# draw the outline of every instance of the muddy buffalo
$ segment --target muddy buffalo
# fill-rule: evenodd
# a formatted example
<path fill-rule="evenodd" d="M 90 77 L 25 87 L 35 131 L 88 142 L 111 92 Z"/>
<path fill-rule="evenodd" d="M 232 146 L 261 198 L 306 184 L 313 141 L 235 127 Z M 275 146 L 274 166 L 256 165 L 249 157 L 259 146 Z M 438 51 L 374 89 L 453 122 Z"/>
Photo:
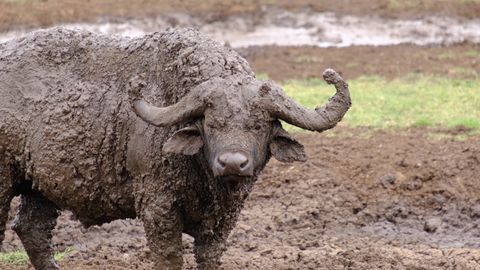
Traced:
<path fill-rule="evenodd" d="M 117 219 L 139 217 L 143 222 L 156 269 L 180 269 L 182 265 L 182 232 L 195 237 L 194 250 L 199 269 L 214 269 L 218 267 L 227 237 L 235 224 L 241 208 L 257 177 L 271 156 L 283 162 L 306 161 L 303 146 L 282 129 L 279 119 L 302 128 L 320 132 L 333 127 L 340 121 L 351 105 L 347 83 L 334 71 L 326 70 L 323 75 L 327 82 L 335 85 L 337 92 L 325 106 L 312 110 L 306 109 L 285 95 L 279 86 L 269 81 L 258 80 L 245 60 L 231 49 L 223 46 L 192 29 L 173 29 L 133 39 L 99 35 L 86 32 L 56 28 L 33 33 L 23 38 L 0 44 L 0 232 L 2 240 L 11 199 L 21 194 L 21 203 L 13 228 L 20 238 L 35 269 L 56 269 L 51 243 L 52 233 L 60 209 L 69 209 L 86 226 L 97 225 Z"/>

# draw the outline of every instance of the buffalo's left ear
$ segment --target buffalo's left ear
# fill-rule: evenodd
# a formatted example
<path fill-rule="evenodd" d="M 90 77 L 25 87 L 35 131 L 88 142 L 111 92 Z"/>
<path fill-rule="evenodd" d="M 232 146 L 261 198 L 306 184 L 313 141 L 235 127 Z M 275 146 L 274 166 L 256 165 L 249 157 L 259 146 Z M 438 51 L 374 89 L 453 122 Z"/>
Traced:
<path fill-rule="evenodd" d="M 200 132 L 196 125 L 191 125 L 186 127 L 175 132 L 167 141 L 163 146 L 163 151 L 166 153 L 171 153 L 189 155 L 193 155 L 197 153 L 202 148 L 203 144 L 203 140 Z"/>
<path fill-rule="evenodd" d="M 291 162 L 298 161 L 305 162 L 307 159 L 304 149 L 303 145 L 293 138 L 283 129 L 280 122 L 275 122 L 273 129 L 273 138 L 270 144 L 270 151 L 273 156 L 278 160 L 284 162 Z"/>

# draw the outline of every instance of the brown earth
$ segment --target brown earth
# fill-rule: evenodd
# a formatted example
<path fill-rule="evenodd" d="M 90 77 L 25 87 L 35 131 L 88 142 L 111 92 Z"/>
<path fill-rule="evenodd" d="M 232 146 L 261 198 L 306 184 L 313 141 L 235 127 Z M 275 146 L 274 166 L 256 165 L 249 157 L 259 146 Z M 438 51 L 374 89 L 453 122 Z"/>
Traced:
<path fill-rule="evenodd" d="M 240 219 L 229 240 L 230 246 L 223 259 L 223 269 L 480 269 L 480 184 L 477 180 L 480 173 L 480 137 L 470 137 L 461 141 L 455 140 L 450 133 L 461 134 L 463 130 L 451 131 L 416 129 L 397 131 L 375 131 L 359 128 L 353 129 L 340 128 L 323 134 L 298 134 L 297 136 L 306 147 L 310 160 L 303 164 L 286 164 L 274 161 L 270 162 L 247 202 Z M 141 223 L 136 220 L 117 221 L 98 227 L 83 229 L 79 223 L 71 220 L 67 213 L 61 217 L 53 238 L 57 249 L 76 248 L 61 264 L 65 269 L 151 269 Z M 185 236 L 186 269 L 194 269 L 191 240 Z M 13 231 L 8 231 L 4 246 L 8 251 L 21 246 Z M 3 265 L 1 269 L 32 269 L 25 266 Z M 432 139 L 430 134 L 442 134 L 445 139 Z"/>
<path fill-rule="evenodd" d="M 17 3 L 10 1 L 0 0 L 0 31 L 14 28 L 48 26 L 57 23 L 75 21 L 92 21 L 102 16 L 115 17 L 149 16 L 171 12 L 184 12 L 197 15 L 202 15 L 210 20 L 221 20 L 229 15 L 254 14 L 260 16 L 265 10 L 260 6 L 271 5 L 289 10 L 304 9 L 319 11 L 333 11 L 343 13 L 366 14 L 374 14 L 392 17 L 420 17 L 428 14 L 453 15 L 471 18 L 480 15 L 480 1 L 463 1 L 443 0 L 439 1 L 429 0 L 417 0 L 399 1 L 398 6 L 392 6 L 393 1 L 374 0 L 336 1 L 314 1 L 310 0 L 292 1 L 283 0 L 275 1 L 220 1 L 216 0 L 198 1 L 158 1 L 146 0 L 133 4 L 133 0 L 105 1 L 70 1 L 50 0 L 46 1 L 28 0 Z M 302 79 L 312 77 L 321 77 L 321 73 L 327 67 L 331 67 L 342 73 L 348 80 L 367 75 L 378 75 L 389 79 L 417 73 L 464 79 L 478 79 L 480 75 L 480 44 L 463 43 L 450 46 L 417 46 L 408 44 L 388 46 L 357 46 L 341 48 L 295 47 L 264 46 L 239 49 L 240 53 L 250 62 L 255 72 L 268 74 L 274 80 Z"/>
<path fill-rule="evenodd" d="M 412 45 L 378 46 L 357 46 L 341 48 L 293 47 L 266 46 L 241 49 L 240 53 L 248 60 L 256 73 L 266 73 L 271 79 L 283 81 L 290 79 L 300 79 L 314 77 L 320 78 L 323 71 L 326 67 L 330 67 L 343 74 L 346 79 L 353 79 L 360 76 L 377 75 L 390 79 L 411 74 L 426 74 L 453 78 L 468 79 L 478 79 L 480 75 L 480 45 L 466 43 L 446 47 L 440 46 L 423 47 Z"/>
<path fill-rule="evenodd" d="M 299 10 L 308 9 L 323 12 L 327 11 L 345 14 L 363 15 L 367 14 L 398 18 L 417 18 L 429 14 L 453 16 L 469 18 L 477 18 L 480 13 L 480 2 L 475 0 L 464 1 L 450 0 L 404 0 L 400 1 L 384 0 L 326 0 L 322 1 L 312 0 L 299 0 L 295 1 L 287 0 L 249 0 L 241 1 L 205 0 L 201 1 L 189 0 L 177 1 L 155 0 L 108 0 L 104 1 L 96 0 L 83 1 L 67 0 L 0 0 L 0 32 L 16 28 L 38 26 L 48 26 L 64 22 L 91 21 L 101 17 L 133 17 L 152 16 L 164 13 L 179 12 L 187 12 L 193 14 L 205 16 L 213 20 L 220 20 L 227 16 L 245 13 L 254 13 L 260 16 L 266 11 L 262 7 L 274 6 L 290 10 Z"/>

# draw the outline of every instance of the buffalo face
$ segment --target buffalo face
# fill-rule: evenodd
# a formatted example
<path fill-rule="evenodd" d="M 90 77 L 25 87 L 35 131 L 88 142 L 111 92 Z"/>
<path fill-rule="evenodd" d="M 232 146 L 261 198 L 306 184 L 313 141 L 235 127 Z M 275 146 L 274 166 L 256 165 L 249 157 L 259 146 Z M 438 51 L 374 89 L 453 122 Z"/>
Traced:
<path fill-rule="evenodd" d="M 186 127 L 175 132 L 163 146 L 164 152 L 188 155 L 197 154 L 209 163 L 209 169 L 214 176 L 224 179 L 239 179 L 257 175 L 272 155 L 282 162 L 305 161 L 306 157 L 303 146 L 289 135 L 282 127 L 279 119 L 305 129 L 321 131 L 331 128 L 341 119 L 350 106 L 350 100 L 348 86 L 339 75 L 332 70 L 328 70 L 323 74 L 328 83 L 336 84 L 337 92 L 324 107 L 310 111 L 295 102 L 285 95 L 279 86 L 269 82 L 262 82 L 250 77 L 244 78 L 218 78 L 212 79 L 197 86 L 177 103 L 167 107 L 156 107 L 142 100 L 135 100 L 133 106 L 136 114 L 149 123 L 159 126 L 164 126 L 187 123 Z"/>

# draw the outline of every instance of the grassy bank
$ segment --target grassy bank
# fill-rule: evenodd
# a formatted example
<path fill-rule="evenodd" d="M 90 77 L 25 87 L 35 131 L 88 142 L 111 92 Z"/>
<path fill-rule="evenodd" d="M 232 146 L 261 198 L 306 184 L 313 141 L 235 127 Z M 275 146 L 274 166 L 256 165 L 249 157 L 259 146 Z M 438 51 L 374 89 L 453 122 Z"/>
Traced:
<path fill-rule="evenodd" d="M 461 126 L 475 130 L 480 130 L 480 80 L 461 80 L 423 76 L 410 76 L 390 81 L 377 77 L 363 77 L 349 82 L 353 106 L 343 120 L 343 124 L 350 126 L 366 126 L 378 128 L 401 128 L 415 126 L 426 126 L 431 127 L 438 126 L 452 128 Z M 286 93 L 304 105 L 313 108 L 318 105 L 322 105 L 336 90 L 319 79 L 297 81 L 296 79 L 283 84 Z"/>

